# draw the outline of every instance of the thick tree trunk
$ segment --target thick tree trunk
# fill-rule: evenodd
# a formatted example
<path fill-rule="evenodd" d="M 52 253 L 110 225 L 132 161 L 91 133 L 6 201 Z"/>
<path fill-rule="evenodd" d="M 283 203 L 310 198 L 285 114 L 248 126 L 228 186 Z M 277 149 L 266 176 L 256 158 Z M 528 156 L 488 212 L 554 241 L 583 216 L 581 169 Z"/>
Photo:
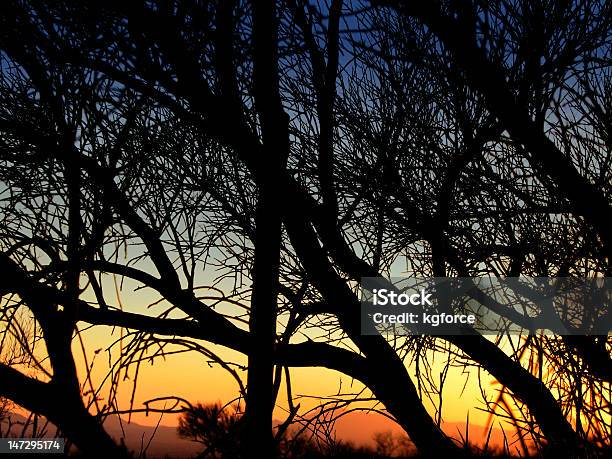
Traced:
<path fill-rule="evenodd" d="M 120 458 L 129 456 L 126 450 L 115 443 L 95 417 L 86 410 L 79 395 L 75 397 L 73 391 L 68 391 L 61 385 L 53 382 L 45 383 L 26 376 L 14 369 L 4 365 L 0 364 L 0 395 L 30 411 L 45 417 L 58 428 L 63 436 L 77 447 L 86 457 L 109 457 Z"/>
<path fill-rule="evenodd" d="M 248 378 L 246 404 L 244 457 L 252 457 L 254 450 L 263 457 L 275 457 L 275 448 L 272 432 L 272 417 L 274 402 L 273 364 L 276 338 L 276 318 L 282 236 L 281 204 L 279 183 L 284 172 L 289 149 L 288 118 L 283 109 L 279 91 L 277 21 L 274 2 L 257 2 L 252 2 L 253 10 L 254 70 L 255 104 L 261 125 L 263 147 L 260 160 L 266 165 L 255 179 L 258 186 L 255 229 L 255 255 L 253 271 L 253 288 L 251 304 L 250 327 L 251 348 L 248 353 Z"/>
<path fill-rule="evenodd" d="M 384 404 L 387 409 L 405 430 L 420 451 L 425 454 L 458 457 L 462 451 L 441 431 L 424 407 L 402 361 L 397 354 L 381 336 L 361 336 L 360 323 L 359 304 L 350 289 L 333 269 L 318 242 L 311 226 L 292 212 L 285 214 L 285 224 L 293 246 L 301 261 L 312 277 L 313 282 L 329 303 L 335 305 L 342 328 L 365 356 L 368 365 L 366 383 L 376 398 Z"/>
<path fill-rule="evenodd" d="M 265 187 L 259 193 L 256 215 L 255 257 L 253 275 L 253 286 L 250 317 L 250 347 L 248 351 L 248 369 L 245 426 L 245 458 L 250 452 L 259 451 L 272 457 L 274 449 L 272 434 L 273 388 L 273 363 L 276 333 L 276 316 L 278 289 L 278 277 L 281 235 L 281 224 L 274 198 Z"/>
<path fill-rule="evenodd" d="M 63 311 L 58 311 L 57 306 L 45 287 L 30 279 L 17 264 L 4 254 L 0 254 L 0 270 L 4 275 L 0 288 L 0 294 L 9 291 L 17 292 L 33 312 L 43 331 L 43 335 L 53 372 L 53 379 L 47 384 L 24 375 L 12 368 L 0 364 L 0 394 L 28 410 L 46 417 L 50 421 L 59 428 L 63 435 L 88 457 L 127 457 L 127 452 L 115 443 L 95 417 L 88 412 L 82 400 L 76 367 L 71 349 L 72 336 L 74 328 L 74 317 L 67 314 L 74 308 L 67 308 Z"/>

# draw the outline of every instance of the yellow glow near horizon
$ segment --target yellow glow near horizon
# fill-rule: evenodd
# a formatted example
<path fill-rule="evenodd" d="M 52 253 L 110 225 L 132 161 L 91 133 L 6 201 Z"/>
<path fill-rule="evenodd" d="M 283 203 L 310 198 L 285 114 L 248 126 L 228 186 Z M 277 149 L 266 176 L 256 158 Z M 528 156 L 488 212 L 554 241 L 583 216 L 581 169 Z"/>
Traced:
<path fill-rule="evenodd" d="M 134 400 L 134 409 L 144 409 L 143 402 L 160 397 L 178 396 L 194 403 L 226 403 L 240 396 L 238 385 L 231 375 L 218 365 L 210 363 L 207 358 L 192 351 L 158 358 L 153 361 L 144 360 L 140 365 L 137 389 Z M 363 384 L 333 370 L 316 368 L 294 368 L 290 370 L 293 396 L 298 396 L 302 413 L 318 405 L 318 398 L 330 397 L 340 393 L 357 393 L 363 389 Z M 453 422 L 464 422 L 469 411 L 470 422 L 484 426 L 488 415 L 477 409 L 481 395 L 474 368 L 466 372 L 458 368 L 449 368 L 443 394 L 443 420 Z M 95 357 L 92 373 L 92 379 L 95 388 L 109 372 L 107 347 L 120 337 L 121 330 L 103 326 L 92 328 L 82 333 L 90 365 L 96 350 L 100 350 Z M 121 379 L 117 399 L 121 410 L 128 409 L 132 395 L 134 371 L 128 371 L 129 379 Z M 236 352 L 219 346 L 206 344 L 208 348 L 224 360 L 246 366 L 246 357 Z M 286 385 L 283 379 L 277 402 L 276 419 L 284 419 L 288 409 Z M 78 340 L 74 341 L 74 350 L 82 383 L 86 381 L 86 368 Z M 140 424 L 153 425 L 158 422 L 159 414 L 134 413 L 132 420 Z M 444 362 L 438 357 L 432 368 L 432 374 L 441 374 Z M 177 415 L 164 415 L 164 424 L 175 425 L 178 421 Z M 433 404 L 425 398 L 424 402 L 432 415 L 434 411 Z M 107 396 L 109 387 L 107 383 L 100 394 L 102 398 Z M 246 372 L 238 370 L 243 379 L 246 383 Z M 494 380 L 490 378 L 488 384 L 492 391 Z M 100 404 L 108 403 L 107 399 L 101 399 Z M 111 351 L 114 359 L 118 354 Z"/>

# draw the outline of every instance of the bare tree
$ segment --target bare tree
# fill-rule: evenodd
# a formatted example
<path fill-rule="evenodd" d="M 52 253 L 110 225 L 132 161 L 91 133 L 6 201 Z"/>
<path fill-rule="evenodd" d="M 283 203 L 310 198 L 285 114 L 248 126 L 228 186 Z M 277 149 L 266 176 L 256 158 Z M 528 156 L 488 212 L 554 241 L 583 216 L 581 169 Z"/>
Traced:
<path fill-rule="evenodd" d="M 430 353 L 444 356 L 448 365 L 470 366 L 488 373 L 501 384 L 498 400 L 486 400 L 485 408 L 504 416 L 539 447 L 599 451 L 610 444 L 610 339 L 606 337 L 497 336 L 386 337 L 361 335 L 357 282 L 364 277 L 387 277 L 397 263 L 405 263 L 408 276 L 605 276 L 609 273 L 610 159 L 610 10 L 605 2 L 486 1 L 470 2 L 290 2 L 4 2 L 0 27 L 0 150 L 2 194 L 0 236 L 3 314 L 12 314 L 16 303 L 30 311 L 48 352 L 49 367 L 39 367 L 40 379 L 24 375 L 16 366 L 0 364 L 0 395 L 50 419 L 83 451 L 120 451 L 97 419 L 122 410 L 110 403 L 90 415 L 94 400 L 85 404 L 70 345 L 80 323 L 118 326 L 132 331 L 114 370 L 138 368 L 147 352 L 159 356 L 178 348 L 203 354 L 232 373 L 245 395 L 243 456 L 257 447 L 273 457 L 272 412 L 287 367 L 302 366 L 330 367 L 362 382 L 423 453 L 462 454 L 460 446 L 441 431 L 443 382 L 424 370 L 413 381 L 406 366 L 427 367 Z M 113 303 L 109 275 L 155 293 L 158 312 L 127 312 Z M 220 344 L 248 356 L 247 389 L 231 364 L 215 357 L 205 343 Z M 432 416 L 426 408 L 421 386 L 438 395 L 438 412 Z M 288 423 L 300 419 L 290 394 Z"/>

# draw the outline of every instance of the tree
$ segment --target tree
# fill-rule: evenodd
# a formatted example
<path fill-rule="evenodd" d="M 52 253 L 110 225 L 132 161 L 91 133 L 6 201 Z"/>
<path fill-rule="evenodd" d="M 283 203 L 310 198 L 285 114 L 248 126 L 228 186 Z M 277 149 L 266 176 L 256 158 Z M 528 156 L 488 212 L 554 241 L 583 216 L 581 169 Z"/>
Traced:
<path fill-rule="evenodd" d="M 248 355 L 244 444 L 248 452 L 265 437 L 267 455 L 274 456 L 271 416 L 285 366 L 330 367 L 362 382 L 424 453 L 461 454 L 426 408 L 407 367 L 432 353 L 484 370 L 503 385 L 499 399 L 486 407 L 496 412 L 511 401 L 520 407 L 505 414 L 538 445 L 555 445 L 565 451 L 609 446 L 610 339 L 606 337 L 511 337 L 457 336 L 388 338 L 361 335 L 357 283 L 364 277 L 387 276 L 396 263 L 405 263 L 410 276 L 604 276 L 609 273 L 610 155 L 610 7 L 604 2 L 341 2 L 288 2 L 4 2 L 1 21 L 0 152 L 3 205 L 0 229 L 3 311 L 27 307 L 42 332 L 50 363 L 46 380 L 29 377 L 10 365 L 0 365 L 0 395 L 47 417 L 84 451 L 118 450 L 83 401 L 70 345 L 80 323 L 118 326 L 134 331 L 121 362 L 135 362 L 137 353 L 166 343 L 211 355 L 205 342 L 223 345 Z M 104 277 L 110 273 L 152 291 L 169 306 L 158 314 L 126 312 L 114 307 Z M 218 299 L 199 294 L 217 268 Z M 417 381 L 440 393 L 443 388 L 422 374 Z M 226 314 L 211 307 L 220 303 L 238 308 Z M 113 411 L 106 405 L 96 416 Z"/>

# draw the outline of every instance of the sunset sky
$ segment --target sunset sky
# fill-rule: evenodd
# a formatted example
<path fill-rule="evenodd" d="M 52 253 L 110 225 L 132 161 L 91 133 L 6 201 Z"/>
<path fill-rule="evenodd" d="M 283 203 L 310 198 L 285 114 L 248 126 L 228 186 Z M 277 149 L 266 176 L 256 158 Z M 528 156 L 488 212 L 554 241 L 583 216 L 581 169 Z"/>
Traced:
<path fill-rule="evenodd" d="M 139 370 L 138 384 L 134 399 L 134 409 L 144 409 L 143 402 L 154 398 L 176 396 L 194 403 L 228 402 L 239 396 L 239 386 L 228 372 L 202 355 L 192 351 L 143 361 Z M 484 406 L 478 382 L 478 371 L 474 368 L 465 369 L 451 367 L 446 376 L 443 395 L 443 416 L 446 423 L 464 423 L 468 415 L 471 424 L 485 426 L 489 414 L 481 410 Z M 346 394 L 361 392 L 363 385 L 338 372 L 322 368 L 293 368 L 290 370 L 293 395 L 305 397 L 295 402 L 301 405 L 300 413 L 304 413 L 319 403 L 319 397 L 333 396 L 339 393 Z M 89 365 L 93 363 L 92 380 L 96 388 L 109 372 L 109 349 L 114 358 L 118 355 L 119 344 L 115 344 L 125 330 L 102 326 L 87 329 L 86 324 L 80 324 L 81 336 L 85 345 Z M 161 304 L 149 309 L 145 305 L 157 298 L 144 291 L 132 292 L 127 283 L 123 285 L 121 300 L 124 309 L 136 312 L 151 314 L 164 308 Z M 246 356 L 220 346 L 200 342 L 225 361 L 246 365 Z M 132 395 L 134 366 L 129 370 L 130 378 L 121 381 L 118 398 L 122 410 L 128 409 Z M 368 438 L 376 431 L 388 428 L 389 424 L 378 417 L 372 417 L 371 423 L 354 427 L 359 430 L 364 429 L 363 436 Z M 279 420 L 285 419 L 287 411 L 286 385 L 283 379 L 274 417 Z M 159 414 L 134 413 L 131 420 L 144 425 L 155 425 L 159 420 Z M 73 346 L 81 375 L 81 381 L 86 382 L 86 373 L 79 340 L 75 338 Z M 486 373 L 482 372 L 481 380 L 489 398 L 495 397 L 497 385 Z M 445 354 L 438 353 L 431 372 L 434 378 L 439 378 L 444 368 Z M 163 425 L 176 425 L 179 416 L 175 414 L 165 414 L 162 421 Z M 107 400 L 109 385 L 105 384 L 100 394 L 102 404 Z M 432 402 L 424 395 L 425 404 L 433 415 L 434 409 Z M 360 402 L 354 406 L 366 407 L 372 406 L 372 402 Z M 237 368 L 244 382 L 246 382 L 246 372 Z M 361 397 L 370 397 L 366 391 Z M 437 401 L 437 394 L 432 394 L 433 399 Z M 414 376 L 414 366 L 409 369 Z"/>
<path fill-rule="evenodd" d="M 186 457 L 198 451 L 223 458 L 337 456 L 332 430 L 342 440 L 373 446 L 390 430 L 402 442 L 394 452 L 376 450 L 375 457 L 396 457 L 410 435 L 410 452 L 426 457 L 485 456 L 487 439 L 505 456 L 606 456 L 612 447 L 612 337 L 611 290 L 612 150 L 612 1 L 355 1 L 39 2 L 15 0 L 2 3 L 0 43 L 0 422 L 11 436 L 61 436 L 83 457 Z M 166 451 L 148 454 L 142 443 L 160 427 Z M 296 434 L 301 428 L 318 436 L 313 443 Z M 211 404 L 238 411 L 228 417 Z M 171 449 L 177 444 L 190 445 L 191 453 Z M 23 429 L 14 435 L 12 416 Z"/>

